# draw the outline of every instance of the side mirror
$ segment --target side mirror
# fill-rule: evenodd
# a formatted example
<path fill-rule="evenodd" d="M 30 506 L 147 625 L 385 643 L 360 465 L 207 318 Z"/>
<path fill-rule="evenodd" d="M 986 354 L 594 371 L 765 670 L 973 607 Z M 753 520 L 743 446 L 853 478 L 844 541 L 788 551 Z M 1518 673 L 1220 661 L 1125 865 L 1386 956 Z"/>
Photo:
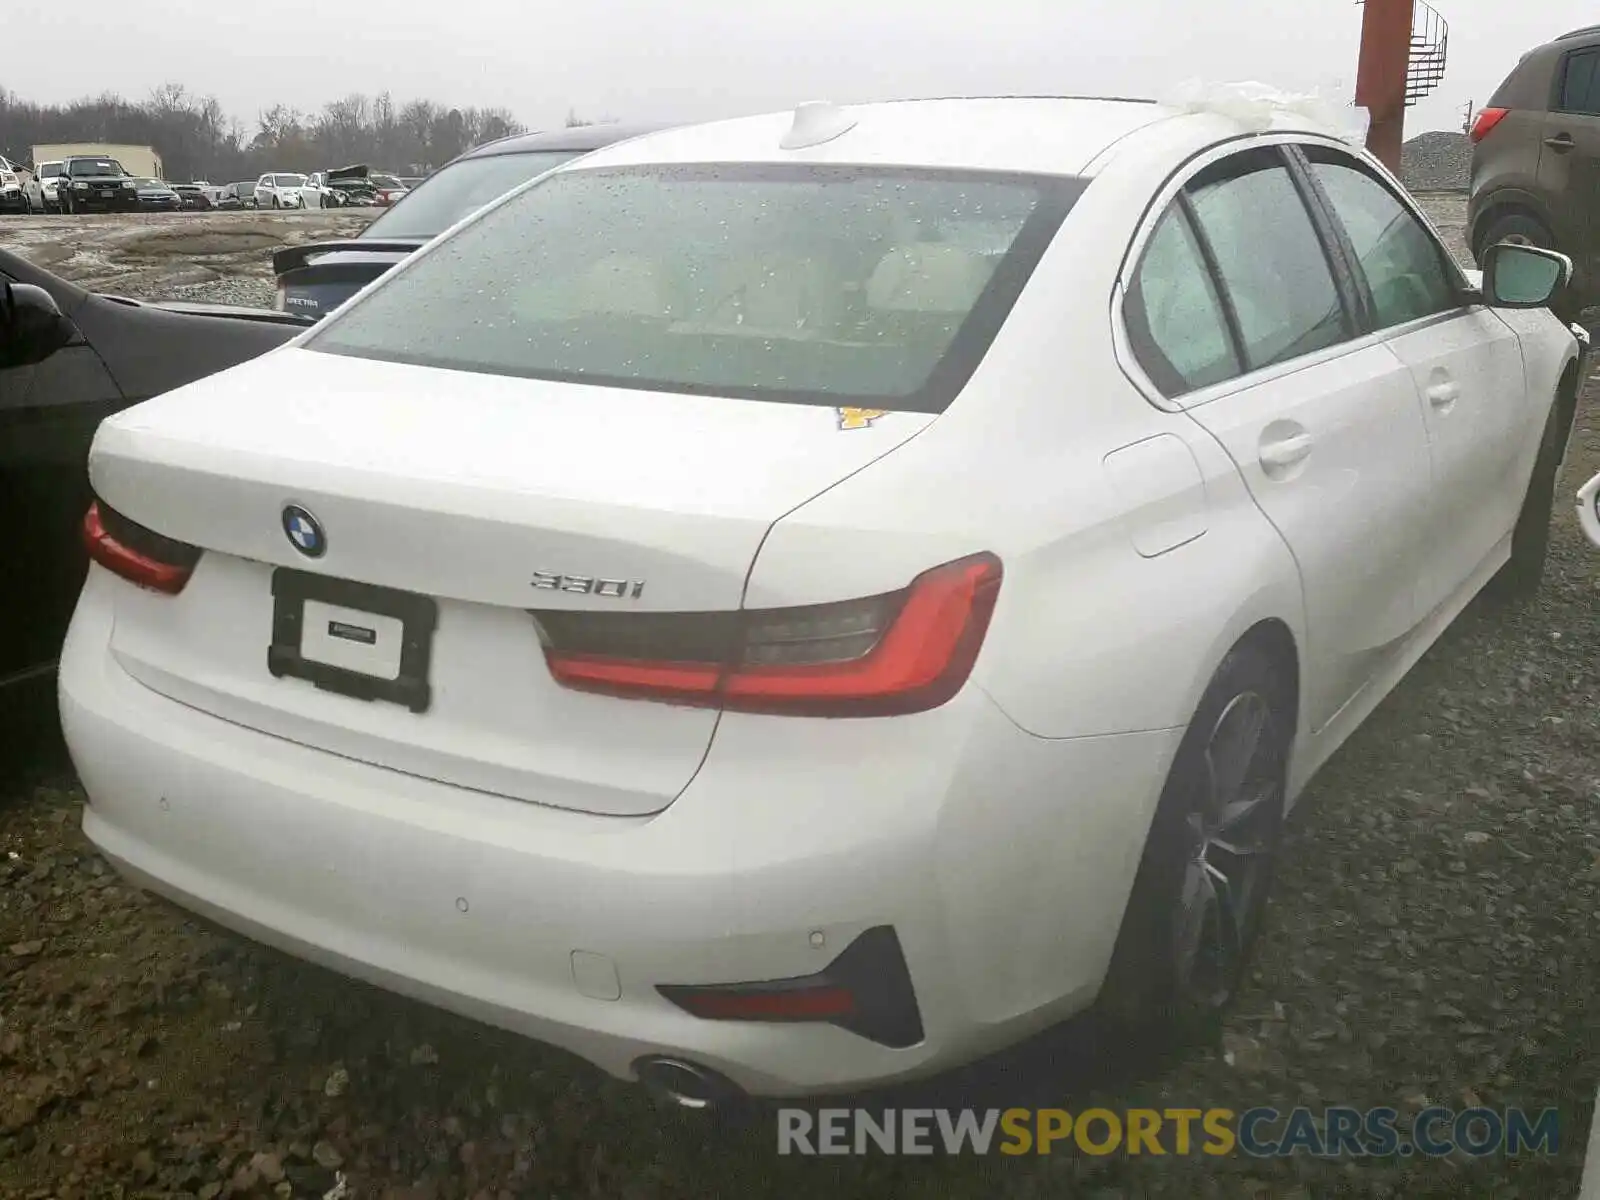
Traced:
<path fill-rule="evenodd" d="M 1586 536 L 1595 546 L 1600 547 L 1600 473 L 1582 487 L 1578 494 L 1578 515 L 1581 528 Z"/>
<path fill-rule="evenodd" d="M 1573 263 L 1567 256 L 1558 252 L 1520 244 L 1499 243 L 1485 250 L 1483 265 L 1483 291 L 1487 304 L 1496 307 L 1521 309 L 1549 307 L 1562 296 L 1572 279 Z"/>
<path fill-rule="evenodd" d="M 0 368 L 34 365 L 47 359 L 72 341 L 77 331 L 71 320 L 62 314 L 49 292 L 38 286 L 5 282 L 0 293 Z"/>

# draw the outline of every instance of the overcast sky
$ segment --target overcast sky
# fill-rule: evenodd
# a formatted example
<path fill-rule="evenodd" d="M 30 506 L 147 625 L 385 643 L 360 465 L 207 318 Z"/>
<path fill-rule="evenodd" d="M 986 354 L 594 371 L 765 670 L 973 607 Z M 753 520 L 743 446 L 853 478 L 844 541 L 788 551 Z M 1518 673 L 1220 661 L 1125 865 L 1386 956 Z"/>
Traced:
<path fill-rule="evenodd" d="M 1354 81 L 1361 11 L 1351 0 L 1049 0 L 786 0 L 586 0 L 541 4 L 494 0 L 73 0 L 67 3 L 0 0 L 5 9 L 0 85 L 29 100 L 58 103 L 109 89 L 136 100 L 167 80 L 212 96 L 253 132 L 257 111 L 281 101 L 309 111 L 352 91 L 508 109 L 533 128 L 559 124 L 570 108 L 589 118 L 688 120 L 783 108 L 805 99 L 855 100 L 916 95 L 991 93 L 1158 94 L 1188 79 L 1261 82 L 1349 99 Z M 1451 24 L 1448 73 L 1440 90 L 1409 113 L 1407 132 L 1460 127 L 1463 105 L 1482 105 L 1524 49 L 1600 17 L 1591 0 L 1432 0 Z"/>

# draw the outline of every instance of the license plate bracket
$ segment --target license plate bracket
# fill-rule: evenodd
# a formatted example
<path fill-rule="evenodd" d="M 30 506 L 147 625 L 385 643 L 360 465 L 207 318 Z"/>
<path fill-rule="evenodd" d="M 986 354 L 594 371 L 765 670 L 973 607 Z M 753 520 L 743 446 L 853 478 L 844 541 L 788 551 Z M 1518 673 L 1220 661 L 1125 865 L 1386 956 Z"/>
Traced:
<path fill-rule="evenodd" d="M 427 711 L 431 704 L 430 664 L 433 634 L 437 623 L 437 603 L 432 597 L 279 567 L 271 576 L 271 591 L 274 602 L 272 636 L 268 651 L 268 670 L 275 678 L 290 677 L 306 680 L 318 688 L 361 700 L 382 700 L 400 705 L 417 714 Z M 303 653 L 307 600 L 400 621 L 401 635 L 398 672 L 392 679 L 306 657 Z"/>

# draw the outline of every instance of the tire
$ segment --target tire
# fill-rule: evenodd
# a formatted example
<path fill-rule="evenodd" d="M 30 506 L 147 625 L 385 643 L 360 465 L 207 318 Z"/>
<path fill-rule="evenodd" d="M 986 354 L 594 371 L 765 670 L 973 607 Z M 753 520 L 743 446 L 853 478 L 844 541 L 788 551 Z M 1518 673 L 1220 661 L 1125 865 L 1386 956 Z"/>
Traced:
<path fill-rule="evenodd" d="M 1484 594 L 1492 603 L 1513 604 L 1531 599 L 1539 590 L 1543 580 L 1553 514 L 1557 478 L 1566 450 L 1571 425 L 1565 420 L 1565 407 L 1559 395 L 1551 405 L 1528 487 L 1513 532 L 1510 558 L 1485 587 Z"/>
<path fill-rule="evenodd" d="M 1282 837 L 1289 752 L 1293 742 L 1295 703 L 1288 674 L 1265 646 L 1248 640 L 1234 647 L 1215 673 L 1180 744 L 1153 819 L 1095 1014 L 1107 1032 L 1156 1044 L 1186 1040 L 1212 1031 L 1241 985 L 1264 913 Z M 1228 745 L 1245 746 L 1242 736 L 1253 726 L 1259 731 L 1245 766 L 1226 769 Z M 1234 822 L 1214 820 L 1219 806 L 1242 815 Z"/>
<path fill-rule="evenodd" d="M 1489 223 L 1474 249 L 1474 257 L 1481 266 L 1483 256 L 1488 247 L 1507 241 L 1547 249 L 1556 249 L 1553 235 L 1541 221 L 1529 214 L 1514 211 L 1499 215 Z"/>

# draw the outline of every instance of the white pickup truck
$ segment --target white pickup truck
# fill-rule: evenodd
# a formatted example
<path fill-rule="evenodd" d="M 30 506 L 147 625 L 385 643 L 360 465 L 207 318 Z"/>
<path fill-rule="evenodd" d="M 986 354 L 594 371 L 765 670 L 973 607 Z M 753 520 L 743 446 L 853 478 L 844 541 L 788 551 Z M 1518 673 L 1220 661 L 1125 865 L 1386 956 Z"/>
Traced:
<path fill-rule="evenodd" d="M 24 188 L 30 174 L 24 169 L 0 155 L 0 211 L 23 213 L 30 211 Z"/>

